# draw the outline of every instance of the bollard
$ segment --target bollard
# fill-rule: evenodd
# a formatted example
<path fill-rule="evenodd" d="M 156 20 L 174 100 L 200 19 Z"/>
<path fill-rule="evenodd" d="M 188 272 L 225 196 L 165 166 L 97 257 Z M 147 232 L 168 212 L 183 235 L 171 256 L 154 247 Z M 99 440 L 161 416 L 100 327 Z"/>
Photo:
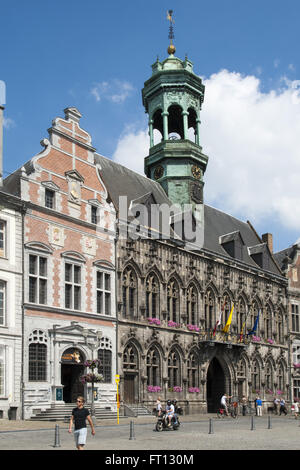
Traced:
<path fill-rule="evenodd" d="M 132 421 L 130 421 L 130 436 L 129 440 L 135 440 L 134 429 L 134 422 Z"/>
<path fill-rule="evenodd" d="M 59 426 L 60 425 L 56 425 L 55 428 L 55 440 L 53 448 L 54 447 L 61 447 L 60 443 Z"/>
<path fill-rule="evenodd" d="M 213 430 L 213 423 L 211 417 L 209 420 L 209 434 L 213 434 L 214 433 Z"/>
<path fill-rule="evenodd" d="M 254 417 L 252 414 L 251 419 L 251 430 L 254 430 L 255 428 L 254 421 Z"/>
<path fill-rule="evenodd" d="M 272 417 L 268 416 L 268 429 L 271 429 L 272 427 L 271 422 L 271 418 Z"/>

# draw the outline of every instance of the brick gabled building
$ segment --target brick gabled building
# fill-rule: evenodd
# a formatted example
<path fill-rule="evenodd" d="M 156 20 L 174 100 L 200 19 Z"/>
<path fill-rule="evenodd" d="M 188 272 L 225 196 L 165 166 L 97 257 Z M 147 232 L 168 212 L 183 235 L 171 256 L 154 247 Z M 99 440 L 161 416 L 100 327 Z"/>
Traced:
<path fill-rule="evenodd" d="M 85 360 L 97 358 L 101 360 L 100 372 L 105 377 L 95 394 L 96 406 L 114 408 L 116 390 L 114 380 L 116 357 L 115 276 L 115 209 L 109 201 L 106 188 L 100 176 L 100 166 L 95 161 L 95 154 L 90 135 L 79 126 L 81 115 L 76 108 L 65 108 L 65 118 L 55 118 L 49 131 L 49 138 L 40 141 L 44 149 L 4 181 L 4 190 L 19 197 L 26 205 L 24 224 L 24 328 L 23 349 L 24 367 L 22 380 L 24 417 L 28 419 L 35 411 L 49 408 L 55 404 L 74 402 L 77 394 L 82 394 L 91 400 L 91 388 L 79 382 L 79 377 L 87 371 L 84 365 Z"/>

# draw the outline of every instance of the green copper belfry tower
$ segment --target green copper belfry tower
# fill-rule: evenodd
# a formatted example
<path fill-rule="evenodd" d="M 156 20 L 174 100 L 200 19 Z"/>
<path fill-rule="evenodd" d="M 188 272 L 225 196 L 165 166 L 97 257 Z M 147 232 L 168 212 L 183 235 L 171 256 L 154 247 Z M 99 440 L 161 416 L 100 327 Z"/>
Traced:
<path fill-rule="evenodd" d="M 168 48 L 168 57 L 162 63 L 158 59 L 152 66 L 152 77 L 145 82 L 142 92 L 143 104 L 149 116 L 149 125 L 150 147 L 149 154 L 145 159 L 145 172 L 146 176 L 160 183 L 172 202 L 178 204 L 203 204 L 203 177 L 208 161 L 208 157 L 202 153 L 202 148 L 200 144 L 200 112 L 205 88 L 200 77 L 193 72 L 193 65 L 186 57 L 184 61 L 174 56 L 175 48 L 172 42 L 173 34 L 170 35 L 171 42 Z M 158 135 L 161 142 L 154 142 Z"/>

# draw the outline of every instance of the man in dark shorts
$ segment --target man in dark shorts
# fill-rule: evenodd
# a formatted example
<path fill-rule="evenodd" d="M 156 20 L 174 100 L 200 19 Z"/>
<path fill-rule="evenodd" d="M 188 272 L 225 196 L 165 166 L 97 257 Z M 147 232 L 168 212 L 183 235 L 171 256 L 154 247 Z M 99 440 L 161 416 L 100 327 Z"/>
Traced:
<path fill-rule="evenodd" d="M 74 431 L 74 435 L 76 446 L 78 450 L 83 450 L 83 448 L 86 443 L 87 430 L 86 423 L 86 418 L 91 426 L 91 431 L 92 435 L 95 435 L 95 432 L 93 423 L 88 409 L 84 407 L 84 398 L 80 396 L 76 399 L 77 407 L 72 410 L 72 414 L 69 425 L 69 433 L 73 432 L 72 431 L 72 426 L 74 421 L 75 428 Z"/>

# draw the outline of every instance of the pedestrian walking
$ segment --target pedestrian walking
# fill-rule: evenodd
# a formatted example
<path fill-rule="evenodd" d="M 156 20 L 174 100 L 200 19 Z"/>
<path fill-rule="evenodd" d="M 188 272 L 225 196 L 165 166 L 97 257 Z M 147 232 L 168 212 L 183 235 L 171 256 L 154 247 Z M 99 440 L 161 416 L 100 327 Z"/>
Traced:
<path fill-rule="evenodd" d="M 162 410 L 161 399 L 159 396 L 156 402 L 156 416 L 158 417 L 162 414 Z"/>
<path fill-rule="evenodd" d="M 258 395 L 256 399 L 257 417 L 258 416 L 262 416 L 262 401 Z"/>
<path fill-rule="evenodd" d="M 287 412 L 285 404 L 285 401 L 282 397 L 280 400 L 280 416 L 283 412 L 286 416 L 287 414 Z"/>
<path fill-rule="evenodd" d="M 294 413 L 295 419 L 297 419 L 299 412 L 299 406 L 297 401 L 295 399 L 294 402 L 292 406 L 292 410 Z"/>
<path fill-rule="evenodd" d="M 276 415 L 279 415 L 280 411 L 280 401 L 276 396 L 274 399 L 274 407 Z"/>
<path fill-rule="evenodd" d="M 85 401 L 83 397 L 79 396 L 76 401 L 77 407 L 72 409 L 72 414 L 69 425 L 69 433 L 72 433 L 73 422 L 75 427 L 74 432 L 75 443 L 78 450 L 83 450 L 85 443 L 86 445 L 87 431 L 86 421 L 87 419 L 91 428 L 91 432 L 94 437 L 95 433 L 94 425 L 92 420 L 88 409 L 83 406 Z"/>
<path fill-rule="evenodd" d="M 243 416 L 246 416 L 247 408 L 248 399 L 247 398 L 245 395 L 243 395 L 241 400 L 242 408 L 242 412 Z"/>

